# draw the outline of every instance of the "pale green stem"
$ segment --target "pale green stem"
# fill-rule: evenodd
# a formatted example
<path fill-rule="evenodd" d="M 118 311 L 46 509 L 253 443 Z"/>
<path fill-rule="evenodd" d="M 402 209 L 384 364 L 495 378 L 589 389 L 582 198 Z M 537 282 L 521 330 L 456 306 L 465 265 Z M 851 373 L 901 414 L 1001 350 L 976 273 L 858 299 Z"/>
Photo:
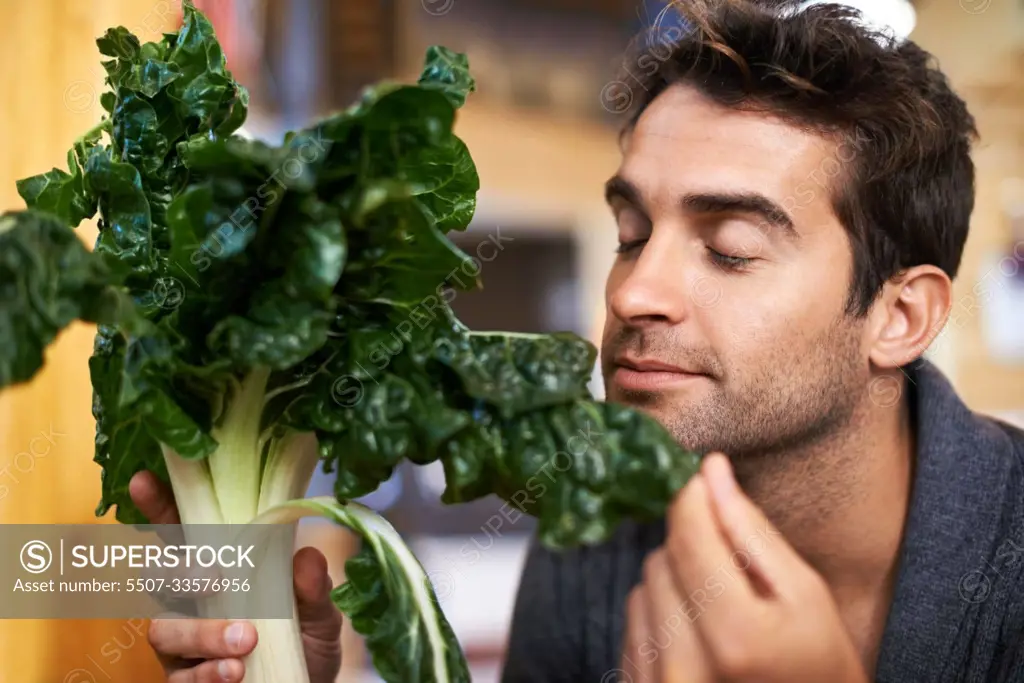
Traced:
<path fill-rule="evenodd" d="M 429 581 L 422 566 L 397 532 L 387 520 L 369 508 L 354 502 L 342 504 L 331 497 L 323 496 L 289 501 L 263 512 L 253 520 L 253 524 L 270 524 L 295 522 L 304 517 L 321 516 L 351 529 L 361 535 L 383 567 L 391 567 L 401 579 L 402 587 L 425 612 L 434 609 L 435 600 L 429 587 Z M 431 618 L 424 618 L 420 624 L 410 624 L 411 634 L 422 624 L 426 634 L 426 645 L 433 654 L 432 661 L 433 670 L 431 680 L 442 682 L 450 681 L 446 654 L 448 647 L 438 621 Z"/>
<path fill-rule="evenodd" d="M 178 504 L 179 516 L 182 524 L 221 524 L 224 520 L 210 475 L 207 460 L 203 459 L 195 460 L 185 459 L 165 445 L 161 445 L 175 500 Z"/>
<path fill-rule="evenodd" d="M 252 653 L 244 659 L 245 673 L 242 683 L 310 683 L 305 656 L 304 640 L 301 634 L 298 617 L 291 619 L 250 619 L 258 634 L 258 644 Z"/>
<path fill-rule="evenodd" d="M 306 432 L 291 432 L 282 438 L 272 443 L 263 474 L 258 509 L 260 514 L 275 506 L 295 498 L 302 498 L 308 489 L 319 460 L 318 442 L 314 433 Z"/>
<path fill-rule="evenodd" d="M 268 368 L 254 368 L 244 379 L 229 404 L 223 422 L 212 430 L 211 434 L 218 443 L 217 451 L 209 457 L 210 473 L 225 523 L 246 523 L 257 514 L 260 493 L 261 453 L 259 449 L 260 427 L 265 391 L 270 372 Z"/>
<path fill-rule="evenodd" d="M 81 144 L 93 137 L 97 134 L 104 131 L 110 132 L 112 125 L 111 119 L 105 119 L 85 132 L 74 141 L 74 144 Z"/>

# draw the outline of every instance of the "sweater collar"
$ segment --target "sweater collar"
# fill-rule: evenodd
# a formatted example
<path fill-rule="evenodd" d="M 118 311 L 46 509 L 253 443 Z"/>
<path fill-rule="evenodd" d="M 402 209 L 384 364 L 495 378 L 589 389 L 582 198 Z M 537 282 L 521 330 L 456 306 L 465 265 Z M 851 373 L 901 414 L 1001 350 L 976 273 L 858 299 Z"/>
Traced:
<path fill-rule="evenodd" d="M 908 387 L 916 428 L 917 448 L 914 479 L 900 553 L 894 598 L 883 634 L 876 671 L 877 682 L 944 681 L 950 672 L 946 669 L 965 655 L 966 642 L 959 638 L 963 626 L 975 616 L 992 585 L 985 573 L 986 562 L 997 542 L 1013 464 L 1012 446 L 1006 433 L 991 420 L 973 413 L 962 401 L 944 375 L 930 362 L 921 360 L 908 368 Z"/>

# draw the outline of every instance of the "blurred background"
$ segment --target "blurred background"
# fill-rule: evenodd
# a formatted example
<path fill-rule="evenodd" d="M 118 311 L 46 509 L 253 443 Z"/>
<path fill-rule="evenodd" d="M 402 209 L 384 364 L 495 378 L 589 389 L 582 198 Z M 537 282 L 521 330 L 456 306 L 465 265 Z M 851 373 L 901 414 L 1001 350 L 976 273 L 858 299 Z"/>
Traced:
<path fill-rule="evenodd" d="M 459 241 L 469 253 L 480 253 L 485 291 L 457 296 L 452 306 L 469 327 L 541 332 L 569 329 L 599 342 L 604 278 L 615 247 L 614 225 L 603 203 L 602 184 L 618 165 L 616 134 L 636 84 L 619 80 L 627 46 L 661 9 L 662 3 L 637 0 L 195 0 L 214 23 L 234 75 L 252 91 L 248 134 L 276 143 L 285 132 L 351 103 L 363 86 L 383 78 L 416 79 L 426 46 L 440 43 L 467 53 L 479 88 L 459 115 L 456 129 L 471 151 L 483 182 L 475 222 Z M 1024 266 L 1024 204 L 1024 4 L 1018 0 L 884 0 L 878 3 L 854 2 L 933 52 L 977 118 L 983 137 L 977 149 L 978 199 L 950 322 L 928 354 L 948 373 L 971 407 L 1024 424 Z M 95 41 L 108 27 L 122 24 L 147 41 L 178 27 L 179 2 L 147 0 L 3 0 L 0 27 L 0 146 L 0 210 L 23 207 L 13 181 L 62 164 L 73 139 L 99 120 L 103 75 Z M 532 525 L 525 516 L 509 521 L 494 498 L 450 509 L 440 506 L 441 472 L 429 468 L 403 469 L 367 501 L 387 514 L 421 558 L 480 683 L 497 682 L 517 583 Z M 92 516 L 99 494 L 98 468 L 91 463 L 94 429 L 86 358 L 91 354 L 93 329 L 83 325 L 68 330 L 50 350 L 45 371 L 30 384 L 0 394 L 0 523 L 114 523 Z M 145 640 L 145 621 L 0 621 L 0 683 L 136 683 L 163 680 Z M 302 541 L 325 550 L 336 582 L 343 580 L 343 562 L 357 547 L 346 531 L 315 523 L 301 527 Z M 375 681 L 357 636 L 346 631 L 344 681 Z M 318 476 L 313 493 L 330 492 L 331 480 Z M 82 238 L 92 245 L 96 226 L 82 225 Z M 502 249 L 475 250 L 481 242 L 501 243 Z"/>

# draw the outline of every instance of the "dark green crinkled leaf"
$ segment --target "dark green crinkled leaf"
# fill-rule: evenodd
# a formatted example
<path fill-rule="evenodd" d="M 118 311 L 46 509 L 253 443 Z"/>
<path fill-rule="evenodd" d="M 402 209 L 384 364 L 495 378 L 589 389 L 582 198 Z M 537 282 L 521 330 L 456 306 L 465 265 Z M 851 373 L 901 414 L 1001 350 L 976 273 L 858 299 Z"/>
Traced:
<path fill-rule="evenodd" d="M 457 373 L 467 396 L 486 402 L 499 415 L 507 417 L 529 410 L 554 405 L 564 404 L 579 397 L 588 395 L 586 386 L 596 359 L 596 348 L 576 335 L 565 333 L 546 335 L 501 334 L 474 333 L 457 337 L 438 348 L 437 359 Z"/>
<path fill-rule="evenodd" d="M 341 295 L 348 299 L 379 300 L 399 304 L 416 305 L 446 286 L 461 290 L 476 288 L 480 269 L 476 262 L 447 239 L 430 220 L 423 207 L 413 199 L 393 195 L 387 200 L 373 205 L 372 209 L 361 203 L 354 216 L 355 226 L 349 237 L 351 248 L 361 257 L 352 259 L 341 285 Z M 375 194 L 379 188 L 372 185 L 365 194 Z"/>
<path fill-rule="evenodd" d="M 100 326 L 94 345 L 93 355 L 88 362 L 94 392 L 92 412 L 97 424 L 96 428 L 94 461 L 102 467 L 102 496 L 96 510 L 97 516 L 103 516 L 111 507 L 116 505 L 116 518 L 120 523 L 139 524 L 148 522 L 131 501 L 128 490 L 129 479 L 138 471 L 151 470 L 166 481 L 167 475 L 159 444 L 138 417 L 120 407 L 119 398 L 124 366 L 124 338 L 112 327 Z"/>
<path fill-rule="evenodd" d="M 55 214 L 64 221 L 72 226 L 76 226 L 83 220 L 94 217 L 97 207 L 96 196 L 85 187 L 82 169 L 74 149 L 68 151 L 67 160 L 70 173 L 55 168 L 44 174 L 17 181 L 17 189 L 29 207 Z"/>
<path fill-rule="evenodd" d="M 418 464 L 441 462 L 446 476 L 445 502 L 458 503 L 495 493 L 538 519 L 541 541 L 555 548 L 607 539 L 622 520 L 656 518 L 698 465 L 698 455 L 682 451 L 655 421 L 625 407 L 595 402 L 587 389 L 597 350 L 578 336 L 472 333 L 452 315 L 452 293 L 479 287 L 479 264 L 448 239 L 449 232 L 465 230 L 473 219 L 480 182 L 470 152 L 453 131 L 457 112 L 475 88 L 465 55 L 432 46 L 417 84 L 382 82 L 367 88 L 352 106 L 285 137 L 279 146 L 234 136 L 247 116 L 248 92 L 232 78 L 210 22 L 186 0 L 182 28 L 145 44 L 124 27 L 114 27 L 98 40 L 108 88 L 99 98 L 108 117 L 73 143 L 66 171 L 55 169 L 17 183 L 29 209 L 0 219 L 0 385 L 29 379 L 41 365 L 45 346 L 74 318 L 101 323 L 90 365 L 97 425 L 95 459 L 102 469 L 101 516 L 114 506 L 119 522 L 144 522 L 127 494 L 130 477 L 145 468 L 167 479 L 161 444 L 190 459 L 215 458 L 231 409 L 246 405 L 251 442 L 268 445 L 256 455 L 270 467 L 275 445 L 296 432 L 315 432 L 323 469 L 335 477 L 335 496 L 343 501 L 374 491 L 405 460 Z M 433 651 L 420 644 L 426 598 L 410 604 L 384 555 L 362 553 L 349 564 L 349 582 L 334 594 L 368 644 L 380 675 L 391 683 L 433 682 L 431 652 L 443 652 L 456 681 L 468 680 L 464 659 L 442 615 L 445 645 L 435 635 Z M 93 253 L 86 250 L 70 228 L 99 213 L 99 235 Z"/>
<path fill-rule="evenodd" d="M 98 197 L 101 214 L 101 229 L 96 248 L 97 252 L 108 254 L 131 266 L 134 275 L 145 276 L 153 272 L 153 233 L 149 203 L 146 198 L 138 170 L 130 164 L 112 161 L 109 155 L 98 150 L 89 158 L 86 168 L 86 184 L 88 189 Z"/>
<path fill-rule="evenodd" d="M 123 27 L 115 27 L 107 30 L 105 34 L 96 41 L 101 55 L 116 57 L 131 63 L 139 57 L 141 49 L 141 45 L 137 37 Z"/>
<path fill-rule="evenodd" d="M 450 100 L 454 107 L 460 107 L 464 105 L 467 95 L 475 89 L 475 83 L 469 72 L 468 55 L 456 53 L 442 46 L 431 46 L 427 51 L 425 61 L 425 67 L 419 79 L 418 84 L 424 87 L 439 90 Z"/>
<path fill-rule="evenodd" d="M 403 165 L 403 177 L 411 184 L 413 193 L 428 213 L 440 231 L 463 230 L 468 226 L 476 208 L 476 194 L 479 189 L 479 177 L 468 150 L 464 143 L 453 135 L 448 144 L 436 150 L 427 148 L 418 155 L 414 152 Z"/>
<path fill-rule="evenodd" d="M 114 123 L 112 132 L 115 145 L 121 151 L 118 160 L 139 169 L 142 176 L 150 177 L 159 173 L 165 162 L 165 158 L 170 150 L 170 142 L 160 129 L 160 123 L 156 109 L 152 103 L 141 95 L 131 92 L 125 92 L 118 98 L 112 118 Z M 141 177 L 139 183 L 141 190 Z"/>
<path fill-rule="evenodd" d="M 550 547 L 567 547 L 606 540 L 624 519 L 653 520 L 662 515 L 676 492 L 700 469 L 699 455 L 682 451 L 675 442 L 656 422 L 641 413 L 613 404 L 581 400 L 543 410 L 530 411 L 505 420 L 489 414 L 448 444 L 444 458 L 447 486 L 443 499 L 446 503 L 466 502 L 493 492 L 538 519 L 540 539 Z"/>
<path fill-rule="evenodd" d="M 0 217 L 0 387 L 29 380 L 43 364 L 45 347 L 73 320 L 114 323 L 120 311 L 127 305 L 115 288 L 117 275 L 101 257 L 89 251 L 72 229 L 50 214 L 32 211 L 3 213 Z"/>
<path fill-rule="evenodd" d="M 410 629 L 409 615 L 417 611 L 404 587 L 396 585 L 396 575 L 383 567 L 369 546 L 364 544 L 363 549 L 345 563 L 346 582 L 332 591 L 332 600 L 348 618 L 356 632 L 364 636 L 376 670 L 383 680 L 391 682 L 420 681 L 435 680 L 431 671 L 433 664 L 430 651 L 422 645 L 427 637 L 421 623 Z M 434 593 L 429 590 L 439 629 L 449 645 L 446 659 L 449 682 L 454 683 L 470 683 L 468 667 L 451 627 L 444 615 Z"/>

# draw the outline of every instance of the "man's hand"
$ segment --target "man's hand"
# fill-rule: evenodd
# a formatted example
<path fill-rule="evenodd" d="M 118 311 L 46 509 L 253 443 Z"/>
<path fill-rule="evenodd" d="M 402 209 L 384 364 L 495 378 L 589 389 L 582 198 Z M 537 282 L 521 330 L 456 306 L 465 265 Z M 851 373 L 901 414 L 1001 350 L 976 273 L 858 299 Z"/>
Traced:
<path fill-rule="evenodd" d="M 728 460 L 718 453 L 706 457 L 701 470 L 676 497 L 668 513 L 666 542 L 645 560 L 642 582 L 629 595 L 626 633 L 622 661 L 623 680 L 632 683 L 721 683 L 725 682 L 760 683 L 867 683 L 868 679 L 824 580 L 799 556 L 735 482 Z"/>
<path fill-rule="evenodd" d="M 245 671 L 241 659 L 254 649 L 258 636 L 252 623 L 240 621 L 181 619 L 152 620 L 149 632 L 149 641 L 167 673 L 169 683 L 234 683 L 242 680 Z M 316 549 L 307 547 L 300 550 L 294 557 L 294 587 L 307 664 L 311 683 L 333 683 L 340 669 L 341 661 L 341 614 L 330 599 L 331 582 L 325 557 Z M 179 518 L 172 492 L 150 472 L 140 472 L 130 481 L 130 492 L 133 502 L 152 524 L 179 524 Z"/>

